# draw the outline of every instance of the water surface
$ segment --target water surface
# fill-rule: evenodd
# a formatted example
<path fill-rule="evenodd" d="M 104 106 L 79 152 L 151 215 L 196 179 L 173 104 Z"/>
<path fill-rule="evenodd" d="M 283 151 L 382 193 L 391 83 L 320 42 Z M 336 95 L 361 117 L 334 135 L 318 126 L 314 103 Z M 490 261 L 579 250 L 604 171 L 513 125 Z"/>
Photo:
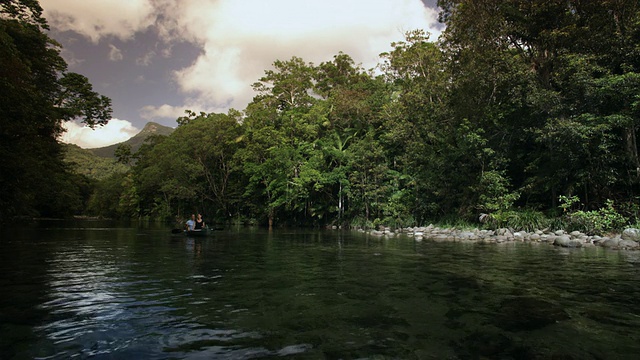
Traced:
<path fill-rule="evenodd" d="M 373 359 L 386 358 L 417 359 L 635 359 L 640 350 L 640 253 L 611 251 L 600 248 L 564 249 L 532 244 L 482 245 L 417 241 L 407 237 L 381 238 L 353 232 L 304 230 L 227 229 L 205 239 L 171 235 L 170 228 L 98 222 L 45 222 L 29 227 L 3 230 L 0 250 L 0 359 L 65 359 L 69 358 L 146 359 L 248 359 L 281 358 Z"/>

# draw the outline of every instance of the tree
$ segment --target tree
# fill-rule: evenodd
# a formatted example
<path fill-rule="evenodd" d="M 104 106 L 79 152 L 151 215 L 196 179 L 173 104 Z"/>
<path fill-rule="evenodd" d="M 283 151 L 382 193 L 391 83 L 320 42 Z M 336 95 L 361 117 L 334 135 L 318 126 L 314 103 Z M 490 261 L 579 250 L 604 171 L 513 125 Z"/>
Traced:
<path fill-rule="evenodd" d="M 63 179 L 70 176 L 62 159 L 62 150 L 57 138 L 62 131 L 61 125 L 63 121 L 82 117 L 87 125 L 93 126 L 106 123 L 110 116 L 110 100 L 92 91 L 87 79 L 80 75 L 66 72 L 66 64 L 60 55 L 59 46 L 44 33 L 48 28 L 38 1 L 26 0 L 5 0 L 0 3 L 0 60 L 3 65 L 0 69 L 0 155 L 3 169 L 0 176 L 0 222 L 14 215 L 69 215 L 70 209 L 64 206 L 65 200 L 60 198 L 59 207 L 51 208 L 48 200 L 53 196 L 66 197 L 75 192 L 60 187 L 60 183 L 52 179 Z M 60 180 L 66 184 L 74 183 Z"/>
<path fill-rule="evenodd" d="M 402 205 L 411 209 L 413 218 L 423 220 L 440 210 L 450 211 L 452 207 L 460 205 L 448 195 L 446 201 L 442 194 L 449 194 L 446 188 L 452 185 L 453 179 L 446 179 L 450 176 L 447 167 L 459 160 L 454 157 L 458 152 L 451 145 L 456 143 L 452 135 L 456 133 L 456 121 L 451 118 L 445 107 L 450 95 L 451 76 L 445 63 L 445 55 L 436 43 L 429 41 L 429 34 L 421 30 L 414 30 L 406 33 L 404 41 L 393 42 L 391 51 L 381 54 L 382 66 L 386 80 L 391 84 L 394 94 L 384 105 L 384 130 L 381 139 L 393 164 L 391 170 L 397 171 L 404 184 L 396 191 L 395 200 L 402 196 L 407 204 Z M 456 178 L 461 179 L 467 178 L 466 174 Z"/>
<path fill-rule="evenodd" d="M 154 140 L 154 144 L 146 144 L 137 155 L 139 159 L 134 168 L 137 189 L 142 202 L 142 210 L 148 215 L 159 218 L 165 218 L 185 213 L 202 212 L 212 221 L 214 217 L 224 220 L 240 212 L 243 184 L 242 173 L 238 164 L 234 162 L 234 155 L 242 145 L 241 141 L 243 133 L 239 112 L 233 109 L 227 114 L 210 114 L 187 111 L 187 116 L 179 119 L 180 125 L 170 136 Z"/>
<path fill-rule="evenodd" d="M 116 158 L 118 163 L 124 164 L 125 165 L 129 165 L 131 161 L 133 155 L 132 153 L 131 146 L 128 144 L 120 144 L 115 150 L 114 155 Z"/>
<path fill-rule="evenodd" d="M 637 187 L 638 150 L 636 140 L 638 113 L 634 98 L 638 91 L 638 63 L 639 5 L 637 1 L 524 1 L 520 0 L 475 2 L 466 0 L 438 1 L 442 9 L 441 18 L 447 26 L 443 39 L 443 47 L 452 70 L 452 94 L 448 107 L 455 119 L 469 119 L 473 132 L 480 130 L 489 142 L 496 167 L 489 169 L 512 180 L 511 186 L 519 190 L 527 201 L 554 208 L 557 195 L 579 193 L 588 206 L 599 207 L 607 197 L 630 196 Z"/>
<path fill-rule="evenodd" d="M 249 186 L 246 196 L 258 203 L 266 203 L 266 216 L 269 226 L 273 224 L 278 212 L 282 210 L 308 210 L 307 206 L 298 207 L 298 202 L 308 190 L 309 183 L 300 187 L 301 168 L 313 155 L 317 150 L 314 145 L 319 133 L 320 126 L 324 121 L 324 112 L 311 110 L 318 101 L 311 94 L 315 69 L 312 64 L 307 64 L 300 58 L 294 57 L 288 61 L 274 61 L 275 70 L 265 71 L 265 76 L 252 86 L 259 93 L 246 110 L 244 148 L 238 155 L 244 165 L 245 173 L 249 180 Z"/>

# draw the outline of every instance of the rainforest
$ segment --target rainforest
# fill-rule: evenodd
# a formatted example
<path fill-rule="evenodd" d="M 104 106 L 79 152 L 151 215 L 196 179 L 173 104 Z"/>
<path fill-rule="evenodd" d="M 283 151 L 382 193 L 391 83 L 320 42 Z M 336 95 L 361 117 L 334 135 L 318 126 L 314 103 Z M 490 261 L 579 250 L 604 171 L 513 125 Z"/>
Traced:
<path fill-rule="evenodd" d="M 225 113 L 204 113 L 192 108 L 177 120 L 177 128 L 168 136 L 151 136 L 135 153 L 120 147 L 117 158 L 127 168 L 95 180 L 64 167 L 64 151 L 46 151 L 49 160 L 30 161 L 32 155 L 13 151 L 20 141 L 58 149 L 53 136 L 70 113 L 45 111 L 49 122 L 40 130 L 34 125 L 10 130 L 6 125 L 29 119 L 31 125 L 45 121 L 35 110 L 10 111 L 1 106 L 2 138 L 0 153 L 14 176 L 3 170 L 2 191 L 3 219 L 26 214 L 54 216 L 80 215 L 172 221 L 200 212 L 211 222 L 290 226 L 414 226 L 436 221 L 476 221 L 482 213 L 496 224 L 520 227 L 530 224 L 561 227 L 572 221 L 602 232 L 639 222 L 640 159 L 637 138 L 640 121 L 640 5 L 636 0 L 608 1 L 499 1 L 439 0 L 443 33 L 437 40 L 421 29 L 406 31 L 403 39 L 391 44 L 374 69 L 363 69 L 349 54 L 341 53 L 316 65 L 301 58 L 277 59 L 253 85 L 255 96 L 245 109 L 232 109 Z M 25 100 L 34 93 L 17 93 L 19 80 L 2 70 L 4 102 Z M 2 42 L 33 30 L 21 20 L 2 17 Z M 4 50 L 2 56 L 18 65 L 28 56 L 40 59 L 38 52 L 26 52 L 22 58 Z M 105 110 L 109 104 L 85 91 L 93 107 Z M 105 111 L 87 111 L 89 122 L 99 122 Z M 45 178 L 60 182 L 45 192 L 41 185 Z M 42 67 L 62 66 L 43 60 Z M 67 84 L 54 79 L 50 82 L 58 87 Z M 17 132 L 31 132 L 17 139 Z"/>

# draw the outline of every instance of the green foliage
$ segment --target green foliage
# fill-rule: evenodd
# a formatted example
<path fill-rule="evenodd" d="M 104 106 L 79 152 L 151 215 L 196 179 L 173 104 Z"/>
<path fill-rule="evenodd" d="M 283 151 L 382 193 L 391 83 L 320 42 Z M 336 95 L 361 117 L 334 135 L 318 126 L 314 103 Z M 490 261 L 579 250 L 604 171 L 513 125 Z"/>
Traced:
<path fill-rule="evenodd" d="M 121 215 L 119 208 L 120 199 L 123 191 L 122 184 L 124 181 L 126 174 L 120 173 L 115 173 L 110 176 L 102 180 L 97 183 L 87 205 L 86 211 L 88 215 L 99 216 L 110 218 L 119 218 Z"/>
<path fill-rule="evenodd" d="M 494 211 L 505 212 L 512 208 L 513 205 L 520 195 L 516 192 L 509 191 L 509 180 L 504 177 L 503 172 L 497 171 L 486 171 L 481 174 L 479 189 L 479 193 L 480 209 L 491 212 Z"/>
<path fill-rule="evenodd" d="M 382 55 L 378 71 L 365 71 L 343 52 L 316 66 L 297 57 L 276 61 L 253 86 L 257 94 L 244 111 L 230 110 L 228 114 L 205 114 L 187 110 L 174 133 L 152 138 L 139 148 L 117 150 L 122 162 L 137 158 L 129 174 L 114 174 L 98 182 L 89 209 L 103 214 L 171 218 L 198 211 L 222 221 L 246 220 L 277 225 L 357 225 L 365 227 L 422 225 L 429 219 L 446 219 L 453 227 L 457 221 L 476 219 L 479 211 L 490 213 L 488 227 L 508 227 L 520 230 L 571 227 L 599 233 L 618 229 L 626 216 L 638 218 L 637 192 L 640 188 L 640 158 L 638 149 L 640 69 L 638 53 L 640 34 L 640 3 L 630 0 L 597 2 L 500 0 L 441 0 L 441 19 L 446 27 L 437 43 L 423 29 L 411 30 Z M 57 144 L 43 141 L 33 148 L 30 139 L 58 135 L 60 120 L 83 115 L 89 124 L 99 124 L 109 103 L 94 93 L 82 76 L 64 74 L 64 63 L 42 30 L 37 7 L 22 13 L 12 6 L 25 2 L 5 2 L 0 35 L 0 55 L 4 65 L 1 107 L 3 124 L 0 150 L 8 170 L 2 181 L 19 177 L 25 189 L 10 186 L 11 196 L 3 195 L 0 209 L 10 208 L 13 213 L 26 210 L 48 198 L 38 191 L 36 177 L 47 164 L 64 174 L 64 167 L 49 158 L 21 157 L 11 153 L 56 154 Z M 542 213 L 563 210 L 565 216 L 548 219 Z M 64 195 L 71 205 L 79 203 L 73 197 L 85 190 Z M 32 205 L 17 210 L 16 198 Z M 616 210 L 606 199 L 615 199 L 622 207 Z M 83 190 L 82 180 L 71 181 Z M 81 109 L 81 104 L 90 104 L 92 109 Z M 24 130 L 22 139 L 12 135 Z M 21 79 L 38 79 L 24 84 Z"/>
<path fill-rule="evenodd" d="M 578 196 L 573 196 L 567 197 L 569 196 L 559 195 L 559 200 L 561 204 L 559 206 L 562 210 L 565 213 L 570 212 L 570 211 L 574 206 L 575 205 L 580 203 L 580 200 Z"/>
<path fill-rule="evenodd" d="M 95 180 L 102 180 L 110 176 L 115 173 L 123 173 L 129 170 L 130 167 L 124 164 L 116 162 L 114 159 L 101 157 L 94 155 L 91 151 L 84 149 L 72 144 L 61 144 L 64 151 L 64 161 L 68 164 L 71 171 L 76 174 L 82 175 Z"/>
<path fill-rule="evenodd" d="M 399 228 L 418 225 L 412 215 L 412 210 L 408 205 L 412 203 L 406 198 L 410 197 L 410 193 L 409 189 L 399 189 L 392 192 L 387 201 L 384 205 L 382 211 L 384 215 L 383 223 L 388 226 L 395 228 Z"/>
<path fill-rule="evenodd" d="M 373 229 L 375 228 L 374 223 L 374 222 L 362 216 L 357 216 L 353 218 L 352 218 L 350 222 L 350 226 L 353 228 L 363 229 L 366 230 Z"/>
<path fill-rule="evenodd" d="M 138 160 L 133 169 L 133 178 L 132 193 L 127 196 L 125 204 L 131 204 L 125 207 L 135 212 L 136 195 L 140 204 L 147 204 L 139 210 L 145 215 L 154 218 L 170 219 L 177 215 L 197 212 L 204 213 L 209 220 L 218 217 L 226 218 L 239 212 L 241 192 L 243 184 L 238 175 L 241 171 L 238 163 L 233 162 L 234 157 L 241 145 L 242 129 L 234 111 L 229 111 L 230 115 L 220 114 L 197 114 L 190 112 L 189 121 L 183 121 L 179 127 L 168 136 L 153 136 L 148 138 L 148 143 L 142 146 L 136 155 Z"/>
<path fill-rule="evenodd" d="M 485 227 L 490 229 L 509 228 L 518 231 L 529 231 L 542 230 L 551 227 L 553 223 L 553 220 L 548 218 L 541 212 L 533 210 L 525 209 L 523 210 L 515 210 L 499 211 L 489 214 L 485 221 Z"/>
<path fill-rule="evenodd" d="M 86 77 L 66 72 L 66 63 L 60 55 L 60 46 L 46 35 L 47 25 L 42 15 L 42 9 L 37 1 L 1 1 L 0 6 L 0 88 L 0 160 L 2 167 L 0 174 L 0 223 L 15 215 L 67 216 L 78 212 L 83 203 L 84 182 L 69 172 L 63 161 L 63 151 L 56 139 L 62 131 L 61 122 L 77 118 L 92 126 L 106 123 L 111 115 L 110 100 L 94 92 Z"/>
<path fill-rule="evenodd" d="M 127 144 L 120 144 L 116 149 L 114 153 L 114 154 L 116 158 L 117 162 L 125 165 L 129 165 L 132 159 L 132 153 L 131 146 Z"/>
<path fill-rule="evenodd" d="M 605 206 L 596 210 L 586 211 L 580 210 L 568 211 L 575 204 L 579 202 L 579 198 L 575 196 L 570 197 L 560 196 L 561 205 L 560 206 L 563 210 L 569 212 L 566 216 L 566 229 L 570 231 L 575 230 L 582 231 L 589 234 L 593 234 L 602 235 L 609 232 L 620 231 L 627 224 L 627 219 L 614 208 L 614 200 L 607 199 Z"/>
<path fill-rule="evenodd" d="M 118 212 L 121 218 L 138 218 L 140 215 L 140 206 L 139 208 L 140 199 L 134 181 L 132 174 L 128 174 L 123 180 L 121 184 L 122 187 L 122 191 L 119 198 L 118 207 Z"/>
<path fill-rule="evenodd" d="M 59 93 L 58 98 L 55 105 L 58 106 L 59 115 L 59 119 L 64 120 L 71 120 L 77 118 L 82 118 L 84 123 L 91 127 L 98 125 L 103 125 L 107 123 L 111 115 L 111 100 L 108 98 L 93 91 L 92 86 L 86 77 L 82 75 L 74 73 L 65 73 L 58 79 Z"/>
<path fill-rule="evenodd" d="M 601 3 L 575 7 L 569 2 L 486 1 L 454 0 L 439 2 L 446 27 L 440 42 L 429 41 L 429 35 L 420 29 L 407 32 L 403 41 L 392 42 L 390 51 L 381 54 L 381 77 L 360 68 L 343 52 L 316 66 L 297 57 L 276 61 L 253 86 L 257 93 L 231 134 L 216 138 L 206 133 L 225 133 L 219 125 L 199 128 L 198 122 L 210 116 L 189 111 L 178 120 L 183 133 L 176 132 L 137 168 L 138 189 L 144 198 L 164 199 L 153 204 L 182 202 L 191 208 L 200 202 L 235 210 L 223 212 L 227 218 L 247 217 L 265 223 L 300 225 L 344 224 L 409 226 L 452 216 L 463 220 L 476 218 L 478 210 L 490 213 L 491 225 L 530 230 L 563 225 L 560 220 L 546 218 L 540 210 L 556 209 L 557 193 L 574 193 L 590 200 L 587 205 L 602 203 L 605 196 L 622 198 L 634 193 L 638 184 L 636 131 L 638 76 L 637 45 L 638 5 L 630 1 Z M 236 187 L 227 205 L 218 202 L 213 180 L 222 173 L 230 176 L 225 186 Z M 211 162 L 211 154 L 223 154 L 215 146 L 226 143 L 225 161 Z M 600 39 L 613 38 L 616 50 L 603 41 L 594 45 L 586 35 Z"/>
<path fill-rule="evenodd" d="M 433 225 L 441 228 L 456 229 L 471 230 L 477 228 L 477 224 L 475 222 L 471 222 L 455 214 L 444 216 L 439 218 L 433 222 Z"/>

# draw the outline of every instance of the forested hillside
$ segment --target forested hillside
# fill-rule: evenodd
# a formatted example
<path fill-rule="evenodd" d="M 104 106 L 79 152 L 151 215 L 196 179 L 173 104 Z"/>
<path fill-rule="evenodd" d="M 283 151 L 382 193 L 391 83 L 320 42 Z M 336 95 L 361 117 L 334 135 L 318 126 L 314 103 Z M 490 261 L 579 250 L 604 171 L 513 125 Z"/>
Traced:
<path fill-rule="evenodd" d="M 63 144 L 65 162 L 70 166 L 72 172 L 96 180 L 101 180 L 106 178 L 115 173 L 126 173 L 130 167 L 119 162 L 114 158 L 108 158 L 100 157 L 96 155 L 88 149 L 83 149 L 76 145 L 72 144 Z"/>
<path fill-rule="evenodd" d="M 611 212 L 637 222 L 640 163 L 636 138 L 640 117 L 640 6 L 637 1 L 457 1 L 439 1 L 446 30 L 438 41 L 420 30 L 409 31 L 382 56 L 377 71 L 361 69 L 348 54 L 340 53 L 330 60 L 314 65 L 297 57 L 276 61 L 253 86 L 257 94 L 246 109 L 225 114 L 188 113 L 171 136 L 159 138 L 140 150 L 138 163 L 132 168 L 118 201 L 131 212 L 126 215 L 168 218 L 198 211 L 220 220 L 239 220 L 263 223 L 309 225 L 341 224 L 362 225 L 410 225 L 450 217 L 477 219 L 479 213 L 488 213 L 495 222 L 527 217 L 533 221 L 552 218 L 563 211 L 594 210 L 596 215 Z"/>

